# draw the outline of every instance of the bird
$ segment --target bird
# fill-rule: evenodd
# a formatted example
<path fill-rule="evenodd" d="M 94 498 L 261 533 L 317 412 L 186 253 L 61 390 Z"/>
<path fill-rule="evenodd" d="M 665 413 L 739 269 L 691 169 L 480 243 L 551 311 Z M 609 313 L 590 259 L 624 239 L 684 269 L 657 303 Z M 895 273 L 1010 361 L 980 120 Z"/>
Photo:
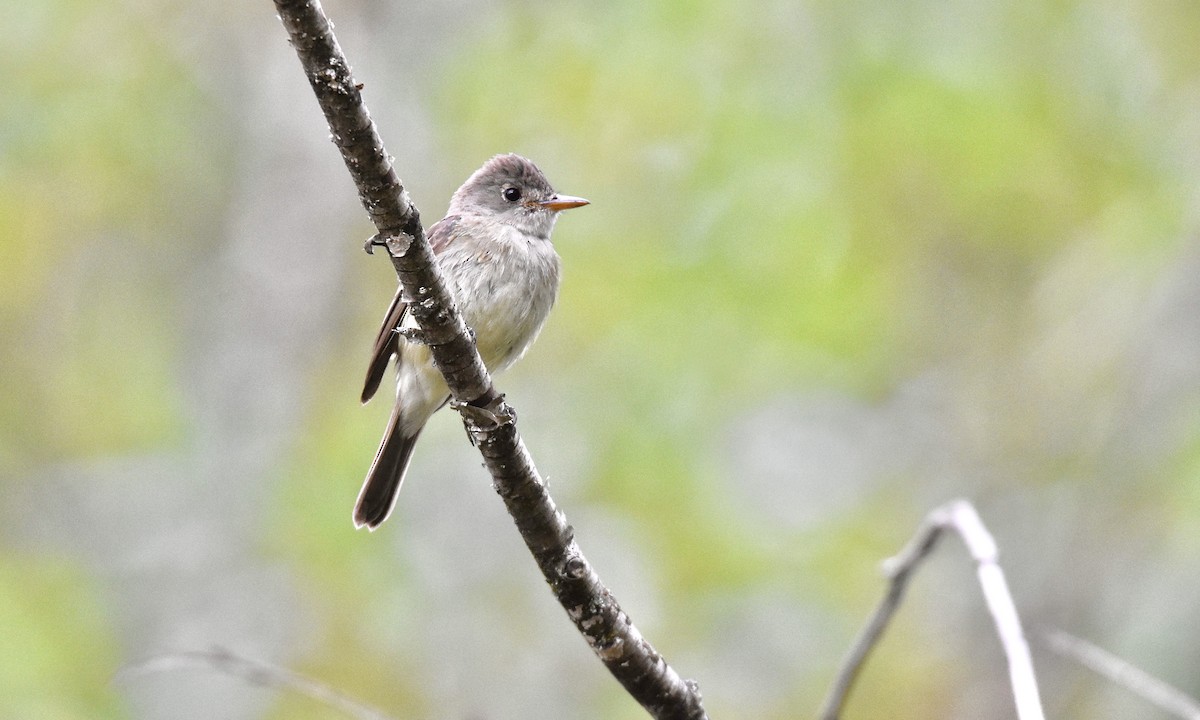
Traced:
<path fill-rule="evenodd" d="M 499 154 L 488 160 L 454 192 L 445 217 L 430 227 L 427 236 L 436 259 L 465 322 L 472 329 L 480 356 L 492 376 L 504 371 L 523 356 L 539 334 L 558 295 L 562 263 L 549 238 L 561 211 L 590 204 L 588 200 L 557 193 L 535 163 L 517 154 Z M 394 357 L 397 379 L 396 401 L 379 447 L 354 506 L 353 519 L 356 528 L 377 529 L 392 512 L 419 436 L 428 419 L 449 401 L 449 391 L 442 375 L 434 366 L 429 348 L 402 335 L 400 330 L 417 327 L 408 312 L 408 303 L 402 289 L 397 290 L 376 337 L 361 397 L 364 405 L 375 395 Z"/>

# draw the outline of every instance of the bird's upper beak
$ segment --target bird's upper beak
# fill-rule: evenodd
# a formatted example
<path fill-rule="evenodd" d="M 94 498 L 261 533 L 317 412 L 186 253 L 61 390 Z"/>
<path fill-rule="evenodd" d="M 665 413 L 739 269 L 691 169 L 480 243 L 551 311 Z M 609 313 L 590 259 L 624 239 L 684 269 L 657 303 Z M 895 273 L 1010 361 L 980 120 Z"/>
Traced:
<path fill-rule="evenodd" d="M 578 197 L 557 194 L 547 199 L 539 202 L 539 204 L 555 212 L 583 206 L 589 204 L 588 200 Z"/>

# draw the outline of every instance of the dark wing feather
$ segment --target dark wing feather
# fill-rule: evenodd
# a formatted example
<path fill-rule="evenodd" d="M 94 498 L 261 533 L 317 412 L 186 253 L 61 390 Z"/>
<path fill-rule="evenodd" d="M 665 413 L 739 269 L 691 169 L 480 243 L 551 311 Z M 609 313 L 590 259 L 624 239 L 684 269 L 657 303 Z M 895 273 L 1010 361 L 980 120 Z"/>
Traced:
<path fill-rule="evenodd" d="M 392 356 L 399 352 L 399 336 L 394 330 L 400 326 L 407 311 L 407 304 L 402 299 L 402 292 L 399 288 L 393 299 L 375 340 L 360 402 L 365 404 L 372 398 L 378 389 Z"/>
<path fill-rule="evenodd" d="M 375 340 L 361 398 L 362 403 L 367 403 L 378 390 L 391 358 L 400 351 L 398 330 L 407 312 L 407 303 L 402 300 L 403 288 L 398 288 L 385 317 Z M 431 227 L 427 235 L 435 256 L 441 253 L 452 240 L 458 220 L 458 216 L 448 216 Z"/>

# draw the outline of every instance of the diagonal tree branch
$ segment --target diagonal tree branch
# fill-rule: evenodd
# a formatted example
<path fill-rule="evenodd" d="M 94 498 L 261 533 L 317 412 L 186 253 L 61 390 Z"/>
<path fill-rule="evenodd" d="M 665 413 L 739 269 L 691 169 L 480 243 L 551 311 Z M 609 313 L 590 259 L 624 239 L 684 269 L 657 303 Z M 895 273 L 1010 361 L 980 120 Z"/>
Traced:
<path fill-rule="evenodd" d="M 706 717 L 697 685 L 680 677 L 635 627 L 575 544 L 572 528 L 552 500 L 515 426 L 515 415 L 495 389 L 447 289 L 423 231 L 418 214 L 396 174 L 330 26 L 317 0 L 274 0 L 280 18 L 297 53 L 365 207 L 386 246 L 405 292 L 412 300 L 409 306 L 491 475 L 496 489 L 554 594 L 598 657 L 631 695 L 657 719 L 699 720 Z"/>

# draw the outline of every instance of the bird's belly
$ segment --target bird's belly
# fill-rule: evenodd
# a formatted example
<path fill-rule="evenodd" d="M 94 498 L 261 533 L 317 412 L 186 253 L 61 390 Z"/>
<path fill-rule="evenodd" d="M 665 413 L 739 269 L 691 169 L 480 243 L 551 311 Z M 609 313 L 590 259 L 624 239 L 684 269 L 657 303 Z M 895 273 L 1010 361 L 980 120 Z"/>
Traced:
<path fill-rule="evenodd" d="M 485 364 L 492 373 L 501 372 L 522 356 L 538 335 L 555 300 L 558 284 L 557 257 L 551 257 L 542 262 L 532 262 L 523 268 L 490 266 L 479 273 L 473 288 L 462 288 L 458 295 L 464 319 L 474 330 L 478 349 Z"/>
<path fill-rule="evenodd" d="M 553 302 L 553 295 L 545 290 L 528 287 L 524 284 L 506 284 L 494 288 L 486 302 L 487 307 L 478 312 L 469 312 L 464 308 L 465 319 L 475 332 L 477 347 L 485 364 L 491 372 L 498 373 L 520 358 L 539 333 Z"/>

